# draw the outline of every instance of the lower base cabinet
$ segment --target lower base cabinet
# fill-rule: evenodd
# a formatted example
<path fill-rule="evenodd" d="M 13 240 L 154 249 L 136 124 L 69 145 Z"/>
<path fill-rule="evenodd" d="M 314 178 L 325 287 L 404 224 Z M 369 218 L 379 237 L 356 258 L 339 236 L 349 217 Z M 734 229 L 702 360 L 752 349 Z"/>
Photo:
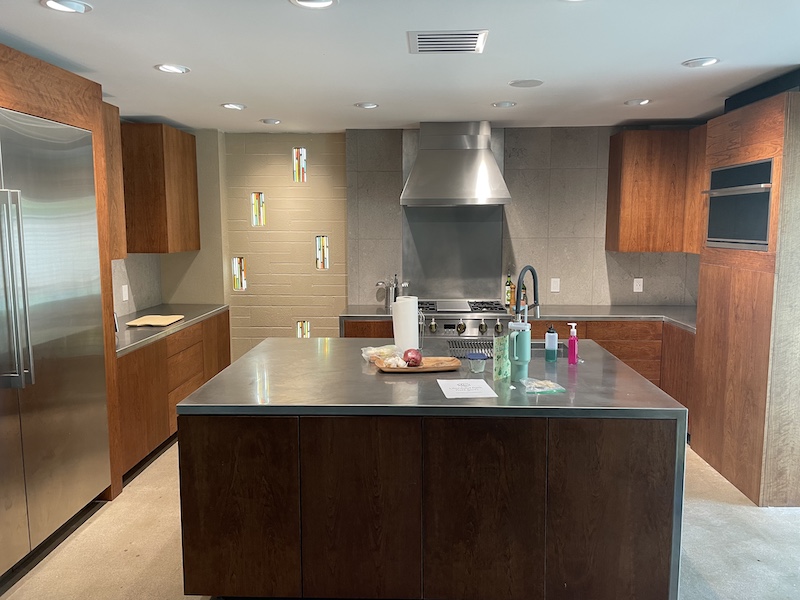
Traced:
<path fill-rule="evenodd" d="M 681 505 L 676 503 L 677 422 L 671 420 L 520 417 L 272 417 L 180 415 L 179 421 L 181 504 L 186 594 L 218 596 L 469 600 L 594 599 L 645 598 L 652 600 L 677 598 L 677 557 L 674 536 L 680 531 Z"/>
<path fill-rule="evenodd" d="M 120 427 L 120 438 L 117 444 L 111 443 L 112 452 L 121 452 L 123 473 L 129 471 L 177 431 L 176 405 L 230 363 L 229 312 L 225 311 L 117 358 Z"/>

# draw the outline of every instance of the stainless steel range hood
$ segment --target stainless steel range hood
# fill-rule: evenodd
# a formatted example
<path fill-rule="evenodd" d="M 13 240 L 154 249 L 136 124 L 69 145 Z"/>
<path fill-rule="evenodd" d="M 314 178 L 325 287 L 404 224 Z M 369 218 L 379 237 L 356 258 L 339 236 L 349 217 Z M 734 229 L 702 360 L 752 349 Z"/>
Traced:
<path fill-rule="evenodd" d="M 420 125 L 418 154 L 400 198 L 401 206 L 449 206 L 500 205 L 510 203 L 511 197 L 490 147 L 491 127 L 488 121 L 474 122 L 424 123 Z"/>

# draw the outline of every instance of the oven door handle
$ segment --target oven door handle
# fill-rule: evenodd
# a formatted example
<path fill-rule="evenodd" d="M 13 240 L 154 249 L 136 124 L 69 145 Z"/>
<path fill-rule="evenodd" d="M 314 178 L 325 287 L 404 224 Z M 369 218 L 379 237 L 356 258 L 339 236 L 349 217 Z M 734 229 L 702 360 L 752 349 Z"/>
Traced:
<path fill-rule="evenodd" d="M 713 197 L 740 195 L 750 193 L 756 193 L 771 189 L 772 185 L 771 183 L 764 183 L 760 184 L 757 184 L 725 188 L 705 190 L 700 193 Z"/>

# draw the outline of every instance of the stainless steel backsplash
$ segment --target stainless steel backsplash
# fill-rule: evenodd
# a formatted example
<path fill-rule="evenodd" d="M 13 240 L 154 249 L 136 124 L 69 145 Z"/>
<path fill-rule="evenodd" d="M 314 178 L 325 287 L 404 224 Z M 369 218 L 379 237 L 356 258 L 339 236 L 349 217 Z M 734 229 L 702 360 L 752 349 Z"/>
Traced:
<path fill-rule="evenodd" d="M 409 282 L 409 289 L 405 293 L 423 298 L 483 298 L 496 299 L 501 297 L 502 279 L 503 206 L 473 206 L 469 207 L 405 207 L 403 211 L 402 242 L 402 268 L 403 280 Z"/>

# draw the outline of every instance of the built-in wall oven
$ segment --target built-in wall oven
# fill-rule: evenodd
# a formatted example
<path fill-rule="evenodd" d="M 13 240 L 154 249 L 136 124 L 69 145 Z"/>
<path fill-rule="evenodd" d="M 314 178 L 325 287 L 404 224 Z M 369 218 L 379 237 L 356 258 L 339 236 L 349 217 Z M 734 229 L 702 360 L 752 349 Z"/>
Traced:
<path fill-rule="evenodd" d="M 769 221 L 770 213 L 770 195 L 772 184 L 772 159 L 711 170 L 710 189 L 705 192 L 709 197 L 708 231 L 706 245 L 712 247 L 764 251 L 768 250 Z"/>

